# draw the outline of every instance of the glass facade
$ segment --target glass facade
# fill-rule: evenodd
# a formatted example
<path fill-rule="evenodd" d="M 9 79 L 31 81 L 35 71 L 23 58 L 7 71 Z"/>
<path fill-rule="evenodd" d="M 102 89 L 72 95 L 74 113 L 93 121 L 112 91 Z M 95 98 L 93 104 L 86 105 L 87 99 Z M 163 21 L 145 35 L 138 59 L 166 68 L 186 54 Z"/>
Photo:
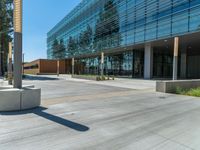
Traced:
<path fill-rule="evenodd" d="M 75 74 L 100 74 L 101 70 L 100 61 L 101 63 L 100 53 L 105 52 L 104 69 L 104 74 L 109 75 L 117 75 L 129 77 L 145 77 L 145 43 L 154 43 L 152 48 L 153 50 L 152 72 L 154 78 L 168 78 L 172 76 L 173 68 L 173 44 L 166 45 L 167 42 L 159 46 L 154 44 L 161 41 L 168 41 L 165 39 L 172 39 L 176 36 L 183 37 L 187 36 L 191 38 L 192 34 L 196 34 L 200 33 L 200 0 L 82 0 L 80 4 L 76 7 L 53 28 L 47 35 L 47 53 L 48 59 L 62 59 L 75 58 Z M 178 74 L 191 78 L 199 76 L 200 78 L 200 73 L 193 73 L 191 68 L 196 65 L 199 61 L 193 61 L 193 56 L 190 56 L 189 51 L 186 67 L 191 67 L 186 70 L 188 75 L 183 75 L 183 69 L 179 68 Z M 187 46 L 192 44 L 186 40 L 187 44 L 181 44 Z M 183 63 L 179 61 L 179 66 L 184 66 Z M 195 49 L 199 52 L 198 45 Z M 196 37 L 196 43 L 198 44 L 197 39 Z"/>
<path fill-rule="evenodd" d="M 109 75 L 129 77 L 143 77 L 144 63 L 144 50 L 134 50 L 132 51 L 128 51 L 120 53 L 113 54 L 105 56 L 104 61 L 104 73 L 105 75 Z M 100 63 L 101 59 L 100 57 L 91 57 L 89 58 L 84 58 L 76 59 L 75 66 L 75 74 L 85 74 L 96 75 L 96 74 L 100 75 L 101 71 Z"/>
<path fill-rule="evenodd" d="M 64 58 L 79 56 L 83 54 L 89 54 L 101 51 L 111 50 L 111 49 L 124 47 L 137 44 L 185 34 L 192 32 L 196 32 L 200 30 L 200 0 L 83 0 L 80 4 L 52 29 L 47 36 L 47 53 L 49 59 Z M 58 55 L 59 52 L 62 55 Z"/>

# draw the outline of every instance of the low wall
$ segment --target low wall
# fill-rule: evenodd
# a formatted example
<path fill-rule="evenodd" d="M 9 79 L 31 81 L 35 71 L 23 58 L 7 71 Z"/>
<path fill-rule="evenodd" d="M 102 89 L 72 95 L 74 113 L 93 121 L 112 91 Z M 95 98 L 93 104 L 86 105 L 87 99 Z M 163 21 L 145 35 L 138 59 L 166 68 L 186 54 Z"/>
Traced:
<path fill-rule="evenodd" d="M 175 93 L 177 88 L 179 87 L 185 89 L 197 88 L 200 87 L 200 79 L 196 80 L 184 80 L 168 81 L 157 81 L 156 84 L 156 91 L 158 92 L 171 93 Z"/>

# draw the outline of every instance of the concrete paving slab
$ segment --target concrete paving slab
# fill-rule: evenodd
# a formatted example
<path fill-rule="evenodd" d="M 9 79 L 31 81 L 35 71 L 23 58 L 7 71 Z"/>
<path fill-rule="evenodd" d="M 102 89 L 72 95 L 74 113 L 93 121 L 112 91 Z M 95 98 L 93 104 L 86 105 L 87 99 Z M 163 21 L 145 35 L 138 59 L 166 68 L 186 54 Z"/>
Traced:
<path fill-rule="evenodd" d="M 148 89 L 155 90 L 156 85 L 156 81 L 154 80 L 135 79 L 131 78 L 115 78 L 115 80 L 98 81 L 93 81 L 81 79 L 76 79 L 69 77 L 71 76 L 66 76 L 66 80 L 70 81 L 85 82 L 92 84 L 106 85 L 109 86 L 124 88 L 139 90 L 144 90 Z"/>
<path fill-rule="evenodd" d="M 0 77 L 0 86 L 3 86 L 4 85 L 4 81 L 2 77 Z"/>
<path fill-rule="evenodd" d="M 152 150 L 191 150 L 193 149 L 185 145 L 181 144 L 168 140 L 151 149 Z"/>
<path fill-rule="evenodd" d="M 146 80 L 142 79 L 126 78 L 115 78 L 115 80 L 99 81 L 94 81 L 90 80 L 82 79 L 71 78 L 71 75 L 62 75 L 58 76 L 54 75 L 40 75 L 38 76 L 37 76 L 39 81 L 39 77 L 41 77 L 41 79 L 46 78 L 51 78 L 60 80 L 64 80 L 76 82 L 81 82 L 91 84 L 103 85 L 108 86 L 124 88 L 131 89 L 140 90 L 144 90 L 148 89 L 155 90 L 156 84 L 156 80 Z M 35 77 L 34 75 L 33 77 Z"/>
<path fill-rule="evenodd" d="M 37 109 L 22 112 L 4 113 L 0 113 L 0 150 L 15 150 L 17 146 L 17 150 L 31 150 L 33 149 L 42 150 L 46 149 L 51 150 L 64 150 L 68 149 L 73 150 L 105 150 L 109 149 L 116 150 L 181 150 L 199 150 L 200 126 L 199 128 L 200 118 L 200 102 L 199 98 L 161 93 L 154 92 L 148 88 L 141 90 L 136 90 L 129 88 L 122 88 L 117 86 L 113 86 L 96 84 L 80 81 L 62 80 L 30 81 L 24 81 L 25 84 L 33 84 L 45 91 L 43 93 L 42 107 Z"/>

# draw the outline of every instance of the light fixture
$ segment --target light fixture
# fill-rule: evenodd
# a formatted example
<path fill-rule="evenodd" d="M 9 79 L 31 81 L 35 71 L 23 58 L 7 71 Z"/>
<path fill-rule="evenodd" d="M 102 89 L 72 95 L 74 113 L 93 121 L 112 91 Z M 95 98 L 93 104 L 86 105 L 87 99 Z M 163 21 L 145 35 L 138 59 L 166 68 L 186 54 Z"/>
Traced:
<path fill-rule="evenodd" d="M 175 57 L 178 56 L 179 42 L 179 37 L 175 37 L 174 40 L 174 55 Z"/>
<path fill-rule="evenodd" d="M 10 60 L 11 58 L 12 60 L 12 42 L 9 42 L 9 54 L 8 52 L 9 56 L 8 54 Z"/>
<path fill-rule="evenodd" d="M 22 0 L 14 0 L 14 30 L 15 32 L 22 33 Z"/>

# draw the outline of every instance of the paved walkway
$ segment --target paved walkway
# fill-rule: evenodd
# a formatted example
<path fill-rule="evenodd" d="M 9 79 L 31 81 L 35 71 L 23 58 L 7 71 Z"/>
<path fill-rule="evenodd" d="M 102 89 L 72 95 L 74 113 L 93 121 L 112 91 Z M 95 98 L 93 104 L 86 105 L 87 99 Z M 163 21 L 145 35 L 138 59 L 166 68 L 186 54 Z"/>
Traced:
<path fill-rule="evenodd" d="M 127 79 L 121 78 L 117 78 L 114 80 L 105 81 L 101 82 L 97 82 L 97 83 L 93 81 L 92 83 L 96 84 L 105 85 L 116 87 L 126 88 L 138 90 L 155 90 L 156 84 L 156 82 L 152 80 L 148 80 L 136 79 Z"/>
<path fill-rule="evenodd" d="M 90 84 L 95 84 L 107 86 L 117 87 L 129 89 L 142 90 L 155 90 L 156 82 L 155 80 L 146 80 L 142 79 L 124 78 L 115 78 L 115 80 L 101 81 L 96 81 L 80 79 L 71 78 L 71 75 L 60 75 L 59 77 L 55 75 L 49 75 L 51 76 L 45 75 L 40 75 L 41 79 L 45 78 L 45 77 L 53 80 L 57 79 L 71 81 L 78 82 L 82 82 Z M 40 80 L 39 77 L 38 80 Z"/>
<path fill-rule="evenodd" d="M 27 80 L 23 82 L 26 84 L 34 84 L 38 87 L 42 87 L 42 105 L 40 108 L 28 111 L 20 112 L 0 113 L 0 150 L 59 150 L 95 150 L 173 150 L 200 150 L 200 98 L 158 93 L 154 92 L 148 88 L 135 90 L 130 88 L 122 88 L 117 86 L 113 86 L 94 84 L 89 82 L 62 80 Z"/>
<path fill-rule="evenodd" d="M 3 76 L 2 78 L 0 75 L 0 86 L 3 86 L 4 84 Z"/>

